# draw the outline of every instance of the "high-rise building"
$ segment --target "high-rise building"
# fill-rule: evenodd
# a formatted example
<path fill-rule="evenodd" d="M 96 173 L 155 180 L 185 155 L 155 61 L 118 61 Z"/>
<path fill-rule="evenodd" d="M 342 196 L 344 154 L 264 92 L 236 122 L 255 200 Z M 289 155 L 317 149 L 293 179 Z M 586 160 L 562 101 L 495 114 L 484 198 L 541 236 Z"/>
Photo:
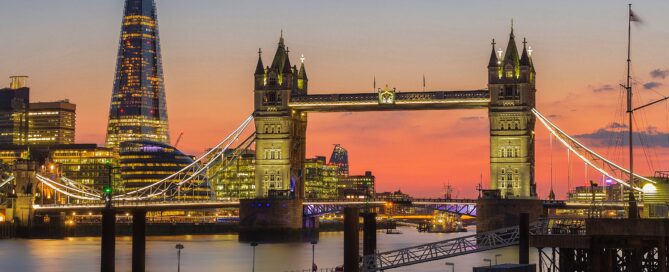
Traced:
<path fill-rule="evenodd" d="M 373 198 L 375 195 L 375 177 L 371 171 L 366 171 L 364 175 L 351 175 L 339 178 L 339 184 L 338 193 L 340 198 Z"/>
<path fill-rule="evenodd" d="M 106 141 L 107 147 L 118 148 L 120 142 L 132 140 L 146 140 L 165 143 L 169 143 L 168 122 L 159 37 L 157 14 L 154 0 L 126 0 L 118 53 L 114 86 L 111 101 Z"/>
<path fill-rule="evenodd" d="M 29 89 L 27 86 L 27 76 L 12 76 L 9 88 L 0 89 L 0 144 L 6 144 L 23 145 L 27 143 L 28 129 Z"/>
<path fill-rule="evenodd" d="M 327 164 L 325 156 L 317 156 L 314 158 L 306 159 L 304 167 L 305 175 L 305 198 L 317 199 L 338 198 L 338 183 L 340 178 L 339 174 L 339 166 L 335 165 Z"/>
<path fill-rule="evenodd" d="M 216 160 L 207 171 L 207 176 L 216 194 L 216 198 L 220 200 L 241 199 L 255 198 L 255 152 L 252 150 L 242 150 L 234 160 L 232 155 L 236 153 L 235 148 L 225 151 L 224 158 Z"/>
<path fill-rule="evenodd" d="M 349 170 L 348 151 L 339 144 L 335 144 L 333 151 L 330 158 L 329 164 L 335 165 L 339 165 L 339 170 L 338 175 L 343 176 L 348 176 L 349 174 Z"/>
<path fill-rule="evenodd" d="M 29 124 L 29 129 L 27 143 L 33 145 L 74 144 L 75 135 L 75 119 L 76 105 L 71 103 L 67 100 L 53 102 L 44 102 L 30 103 L 28 116 Z"/>

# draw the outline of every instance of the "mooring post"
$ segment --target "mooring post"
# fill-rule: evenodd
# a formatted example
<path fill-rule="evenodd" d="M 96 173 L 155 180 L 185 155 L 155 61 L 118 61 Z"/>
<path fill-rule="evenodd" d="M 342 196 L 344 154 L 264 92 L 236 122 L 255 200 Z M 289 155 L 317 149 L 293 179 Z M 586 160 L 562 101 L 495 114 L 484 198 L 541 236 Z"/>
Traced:
<path fill-rule="evenodd" d="M 519 264 L 529 264 L 529 213 L 520 213 L 519 222 Z"/>
<path fill-rule="evenodd" d="M 105 208 L 102 213 L 102 226 L 101 249 L 101 272 L 115 272 L 115 224 L 116 218 L 115 211 L 110 208 Z"/>
<path fill-rule="evenodd" d="M 349 272 L 359 272 L 359 211 L 357 207 L 345 207 L 344 210 L 344 271 Z"/>
<path fill-rule="evenodd" d="M 371 212 L 363 213 L 363 255 L 370 255 L 375 253 L 376 249 L 376 213 Z"/>
<path fill-rule="evenodd" d="M 146 210 L 135 210 L 132 214 L 133 218 L 132 227 L 132 272 L 145 272 L 145 260 L 146 218 Z"/>

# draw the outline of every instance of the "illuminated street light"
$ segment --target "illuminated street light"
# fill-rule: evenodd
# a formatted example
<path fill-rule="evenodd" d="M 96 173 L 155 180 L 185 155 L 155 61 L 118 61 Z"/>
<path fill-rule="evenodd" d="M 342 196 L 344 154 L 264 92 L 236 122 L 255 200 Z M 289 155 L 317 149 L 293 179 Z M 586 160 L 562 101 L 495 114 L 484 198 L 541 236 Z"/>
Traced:
<path fill-rule="evenodd" d="M 251 242 L 250 245 L 252 246 L 253 250 L 252 267 L 252 272 L 255 272 L 255 250 L 258 245 L 258 243 L 256 242 Z"/>
<path fill-rule="evenodd" d="M 180 272 L 180 260 L 181 250 L 185 248 L 184 247 L 183 245 L 179 243 L 180 244 L 176 244 L 175 248 L 177 249 L 178 263 L 177 272 Z"/>
<path fill-rule="evenodd" d="M 315 263 L 315 246 L 318 242 L 316 240 L 312 240 L 311 242 L 312 248 L 312 271 L 317 271 L 317 267 Z"/>

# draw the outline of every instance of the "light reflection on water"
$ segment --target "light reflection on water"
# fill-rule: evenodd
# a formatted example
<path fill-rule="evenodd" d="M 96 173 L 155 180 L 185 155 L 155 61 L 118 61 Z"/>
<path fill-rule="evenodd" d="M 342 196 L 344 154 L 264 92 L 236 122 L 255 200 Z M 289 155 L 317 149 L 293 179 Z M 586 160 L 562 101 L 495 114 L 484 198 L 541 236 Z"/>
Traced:
<path fill-rule="evenodd" d="M 147 237 L 147 271 L 176 271 L 177 262 L 175 245 L 180 242 L 186 247 L 182 252 L 182 271 L 251 271 L 252 249 L 249 245 L 237 241 L 237 235 L 196 235 Z M 89 237 L 78 237 L 59 240 L 0 240 L 0 271 L 99 271 L 100 243 L 99 238 Z M 285 271 L 309 269 L 311 261 L 311 243 L 284 243 L 282 244 L 261 244 L 256 249 L 256 271 Z M 448 271 L 444 263 L 448 261 L 456 263 L 456 271 L 472 271 L 471 267 L 485 265 L 483 258 L 494 259 L 494 254 L 503 254 L 498 259 L 500 263 L 517 262 L 517 246 L 503 249 L 473 254 L 397 269 L 389 271 Z M 439 234 L 421 233 L 412 228 L 403 227 L 401 235 L 389 235 L 382 232 L 378 233 L 378 249 L 382 251 L 422 244 L 474 233 L 473 229 L 466 233 Z M 343 259 L 343 232 L 325 232 L 320 234 L 320 239 L 316 247 L 316 262 L 320 268 L 330 268 L 341 264 Z M 117 237 L 116 252 L 117 271 L 131 271 L 131 237 Z M 531 250 L 530 261 L 536 263 L 536 250 Z"/>

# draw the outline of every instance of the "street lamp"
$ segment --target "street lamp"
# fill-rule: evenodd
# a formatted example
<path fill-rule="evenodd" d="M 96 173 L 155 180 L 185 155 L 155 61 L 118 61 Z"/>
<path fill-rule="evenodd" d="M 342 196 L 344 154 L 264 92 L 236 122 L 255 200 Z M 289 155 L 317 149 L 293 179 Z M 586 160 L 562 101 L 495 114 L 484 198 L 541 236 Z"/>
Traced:
<path fill-rule="evenodd" d="M 482 260 L 485 262 L 488 262 L 489 263 L 489 267 L 493 266 L 492 265 L 492 260 L 490 259 L 486 259 L 488 258 Z"/>
<path fill-rule="evenodd" d="M 451 262 L 445 262 L 445 264 L 448 268 L 449 265 L 451 268 L 451 272 L 452 272 L 456 271 L 454 270 L 455 264 Z"/>
<path fill-rule="evenodd" d="M 180 244 L 176 244 L 177 253 L 178 259 L 178 268 L 177 266 L 178 270 L 176 271 L 180 272 L 180 260 L 181 250 L 185 248 L 184 247 L 183 245 L 179 243 Z"/>
<path fill-rule="evenodd" d="M 258 243 L 256 242 L 251 242 L 250 245 L 252 246 L 253 250 L 252 268 L 252 272 L 255 272 L 255 249 L 257 245 L 258 247 Z"/>
<path fill-rule="evenodd" d="M 498 262 L 498 257 L 501 257 L 503 255 L 501 254 L 496 254 L 495 257 L 495 263 L 497 266 Z"/>
<path fill-rule="evenodd" d="M 317 267 L 315 263 L 315 246 L 318 242 L 316 240 L 312 240 L 311 242 L 312 248 L 312 271 L 316 271 L 317 269 Z"/>

